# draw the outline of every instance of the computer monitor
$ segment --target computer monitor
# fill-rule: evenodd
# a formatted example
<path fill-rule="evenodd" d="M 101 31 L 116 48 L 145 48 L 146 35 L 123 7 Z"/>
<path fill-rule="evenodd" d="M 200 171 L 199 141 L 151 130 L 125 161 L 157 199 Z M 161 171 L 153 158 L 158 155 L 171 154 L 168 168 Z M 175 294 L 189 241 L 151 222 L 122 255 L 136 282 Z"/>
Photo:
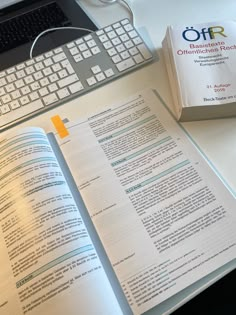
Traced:
<path fill-rule="evenodd" d="M 65 30 L 65 27 L 84 28 L 96 31 L 97 27 L 75 0 L 0 0 L 0 60 L 1 58 L 0 70 L 8 68 L 25 60 L 29 59 L 31 47 L 34 39 L 43 31 L 54 28 L 62 28 L 62 30 L 48 33 L 39 40 L 34 50 L 34 56 L 62 45 L 70 41 L 87 34 L 88 32 L 75 29 Z"/>
<path fill-rule="evenodd" d="M 0 9 L 2 9 L 14 4 L 17 4 L 15 3 L 19 2 L 23 0 L 1 0 L 0 5 Z"/>

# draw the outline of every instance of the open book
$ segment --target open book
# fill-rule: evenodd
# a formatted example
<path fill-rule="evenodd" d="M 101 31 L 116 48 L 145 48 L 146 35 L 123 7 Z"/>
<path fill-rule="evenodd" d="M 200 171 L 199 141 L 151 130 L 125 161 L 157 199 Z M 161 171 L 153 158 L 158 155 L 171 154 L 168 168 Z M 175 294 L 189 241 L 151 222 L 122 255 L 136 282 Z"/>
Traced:
<path fill-rule="evenodd" d="M 165 37 L 162 44 L 170 85 L 176 110 L 177 119 L 182 121 L 207 119 L 236 116 L 236 96 L 235 92 L 236 86 L 236 59 L 235 55 L 236 45 L 236 21 L 215 21 L 196 25 L 168 26 Z"/>
<path fill-rule="evenodd" d="M 106 108 L 90 117 L 66 124 L 69 135 L 62 139 L 58 136 L 48 135 L 40 128 L 26 128 L 2 134 L 0 138 L 0 266 L 0 315 L 41 314 L 72 314 L 95 315 L 159 314 L 158 307 L 184 290 L 233 260 L 236 255 L 236 225 L 235 197 L 196 147 L 182 128 L 172 117 L 152 90 L 146 90 L 120 103 Z"/>

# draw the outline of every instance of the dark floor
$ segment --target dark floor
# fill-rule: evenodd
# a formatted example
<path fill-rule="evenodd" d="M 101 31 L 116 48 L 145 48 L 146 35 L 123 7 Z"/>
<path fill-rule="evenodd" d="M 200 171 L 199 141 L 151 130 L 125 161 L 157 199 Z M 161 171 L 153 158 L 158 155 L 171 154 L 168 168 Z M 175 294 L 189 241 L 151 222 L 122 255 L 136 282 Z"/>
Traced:
<path fill-rule="evenodd" d="M 190 301 L 173 313 L 171 315 L 236 315 L 236 270 L 227 275 L 222 279 L 217 282 Z"/>

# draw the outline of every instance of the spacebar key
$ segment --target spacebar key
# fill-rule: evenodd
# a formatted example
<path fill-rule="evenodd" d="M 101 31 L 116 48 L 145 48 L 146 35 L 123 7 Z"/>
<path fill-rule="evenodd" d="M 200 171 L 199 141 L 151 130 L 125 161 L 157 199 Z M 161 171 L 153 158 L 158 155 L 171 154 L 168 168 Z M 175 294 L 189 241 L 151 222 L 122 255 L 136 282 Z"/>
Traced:
<path fill-rule="evenodd" d="M 38 100 L 31 102 L 26 105 L 11 111 L 4 115 L 1 115 L 0 118 L 0 128 L 5 126 L 18 120 L 19 119 L 24 118 L 24 116 L 28 116 L 29 114 L 33 113 L 42 108 L 44 108 L 44 106 L 41 100 L 39 98 Z"/>

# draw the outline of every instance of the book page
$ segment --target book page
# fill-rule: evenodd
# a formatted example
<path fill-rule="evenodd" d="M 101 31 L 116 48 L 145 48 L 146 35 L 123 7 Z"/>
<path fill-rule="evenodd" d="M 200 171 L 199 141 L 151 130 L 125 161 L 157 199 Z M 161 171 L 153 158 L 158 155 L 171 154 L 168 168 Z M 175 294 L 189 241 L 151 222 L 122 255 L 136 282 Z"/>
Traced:
<path fill-rule="evenodd" d="M 47 138 L 42 129 L 29 128 L 1 137 L 0 148 L 0 241 L 0 292 L 0 315 L 47 314 L 67 315 L 78 314 L 88 315 L 109 314 L 123 315 L 120 308 L 86 228 Z"/>
<path fill-rule="evenodd" d="M 135 314 L 140 314 L 150 309 L 234 258 L 236 253 L 236 226 L 235 199 L 195 147 L 179 124 L 172 117 L 151 89 L 146 90 L 118 104 L 105 108 L 100 112 L 75 123 L 71 122 L 66 125 L 69 133 L 68 137 L 58 141 L 101 239 L 128 300 Z"/>

